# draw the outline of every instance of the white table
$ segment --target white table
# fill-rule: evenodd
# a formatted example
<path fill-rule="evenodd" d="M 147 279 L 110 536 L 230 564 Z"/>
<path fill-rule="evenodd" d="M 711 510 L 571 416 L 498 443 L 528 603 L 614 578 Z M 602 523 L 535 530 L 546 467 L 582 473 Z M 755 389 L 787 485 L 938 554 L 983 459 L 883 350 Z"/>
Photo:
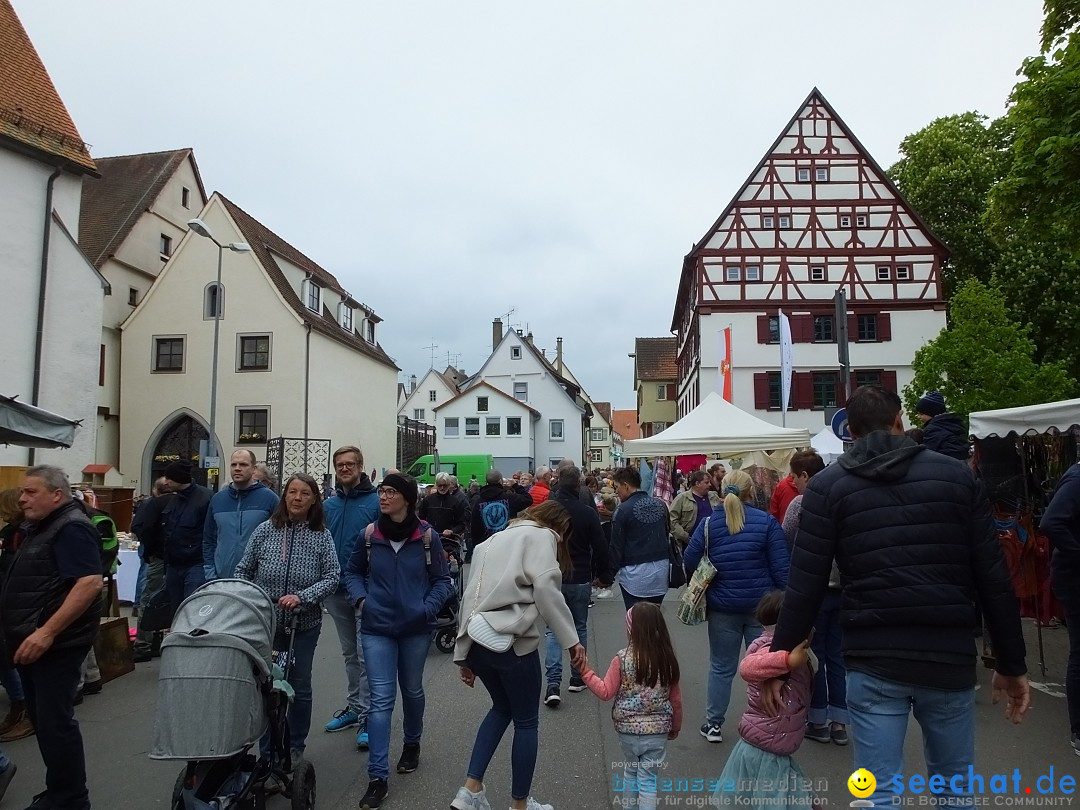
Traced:
<path fill-rule="evenodd" d="M 136 550 L 130 550 L 122 548 L 119 551 L 119 566 L 115 578 L 117 586 L 117 591 L 119 600 L 133 603 L 141 561 Z"/>

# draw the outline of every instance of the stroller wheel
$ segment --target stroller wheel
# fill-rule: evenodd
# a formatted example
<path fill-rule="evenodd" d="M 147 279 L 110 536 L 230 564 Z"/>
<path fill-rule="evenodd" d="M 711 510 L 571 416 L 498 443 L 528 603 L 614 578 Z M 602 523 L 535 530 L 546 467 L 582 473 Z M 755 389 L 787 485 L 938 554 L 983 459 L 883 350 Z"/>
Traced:
<path fill-rule="evenodd" d="M 454 649 L 456 641 L 456 634 L 453 628 L 445 628 L 437 631 L 435 638 L 435 645 L 442 653 L 452 653 Z"/>
<path fill-rule="evenodd" d="M 183 792 L 187 769 L 185 768 L 180 771 L 173 788 L 170 810 L 185 810 L 185 805 L 183 797 Z"/>
<path fill-rule="evenodd" d="M 306 760 L 302 760 L 294 765 L 294 770 L 292 776 L 292 783 L 291 798 L 293 810 L 314 810 L 316 797 L 316 777 L 313 764 Z"/>

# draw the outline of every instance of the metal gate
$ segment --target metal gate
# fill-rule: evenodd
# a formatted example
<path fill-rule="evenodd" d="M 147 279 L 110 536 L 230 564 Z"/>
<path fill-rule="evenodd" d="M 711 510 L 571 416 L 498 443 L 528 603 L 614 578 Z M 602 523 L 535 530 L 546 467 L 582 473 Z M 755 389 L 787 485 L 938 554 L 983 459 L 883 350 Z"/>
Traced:
<path fill-rule="evenodd" d="M 266 464 L 276 477 L 279 489 L 289 476 L 298 472 L 306 473 L 321 483 L 330 472 L 331 456 L 331 439 L 310 439 L 278 437 L 267 442 Z"/>
<path fill-rule="evenodd" d="M 434 426 L 401 416 L 397 426 L 397 442 L 396 465 L 399 470 L 404 471 L 420 456 L 434 453 L 436 441 Z"/>

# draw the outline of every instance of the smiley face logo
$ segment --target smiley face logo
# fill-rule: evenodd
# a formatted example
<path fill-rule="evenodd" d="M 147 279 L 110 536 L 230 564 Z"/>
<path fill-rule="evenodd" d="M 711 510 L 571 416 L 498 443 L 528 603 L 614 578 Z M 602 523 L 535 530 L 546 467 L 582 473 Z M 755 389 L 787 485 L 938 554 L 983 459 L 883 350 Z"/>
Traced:
<path fill-rule="evenodd" d="M 876 779 L 873 774 L 864 768 L 861 768 L 852 773 L 847 782 L 848 788 L 851 794 L 857 798 L 864 799 L 870 796 L 876 790 Z"/>

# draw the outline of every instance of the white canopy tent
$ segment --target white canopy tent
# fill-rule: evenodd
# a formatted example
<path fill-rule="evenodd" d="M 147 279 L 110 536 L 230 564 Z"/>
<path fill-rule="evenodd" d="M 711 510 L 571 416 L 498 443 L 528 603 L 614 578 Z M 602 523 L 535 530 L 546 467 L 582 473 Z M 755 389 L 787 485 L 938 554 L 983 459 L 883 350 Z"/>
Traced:
<path fill-rule="evenodd" d="M 712 392 L 693 410 L 669 428 L 652 437 L 624 442 L 624 456 L 629 457 L 650 457 L 701 454 L 716 454 L 728 458 L 756 450 L 772 450 L 808 447 L 811 443 L 809 432 L 805 429 L 778 427 L 745 412 L 723 399 L 719 394 Z"/>
<path fill-rule="evenodd" d="M 1080 426 L 1080 398 L 1035 405 L 984 411 L 971 413 L 969 419 L 969 432 L 972 437 L 981 439 L 993 436 L 1005 437 L 1009 435 L 1021 435 L 1064 432 L 1075 426 Z"/>
<path fill-rule="evenodd" d="M 811 445 L 828 465 L 839 458 L 845 452 L 844 443 L 833 432 L 830 426 L 826 426 L 811 439 Z"/>

